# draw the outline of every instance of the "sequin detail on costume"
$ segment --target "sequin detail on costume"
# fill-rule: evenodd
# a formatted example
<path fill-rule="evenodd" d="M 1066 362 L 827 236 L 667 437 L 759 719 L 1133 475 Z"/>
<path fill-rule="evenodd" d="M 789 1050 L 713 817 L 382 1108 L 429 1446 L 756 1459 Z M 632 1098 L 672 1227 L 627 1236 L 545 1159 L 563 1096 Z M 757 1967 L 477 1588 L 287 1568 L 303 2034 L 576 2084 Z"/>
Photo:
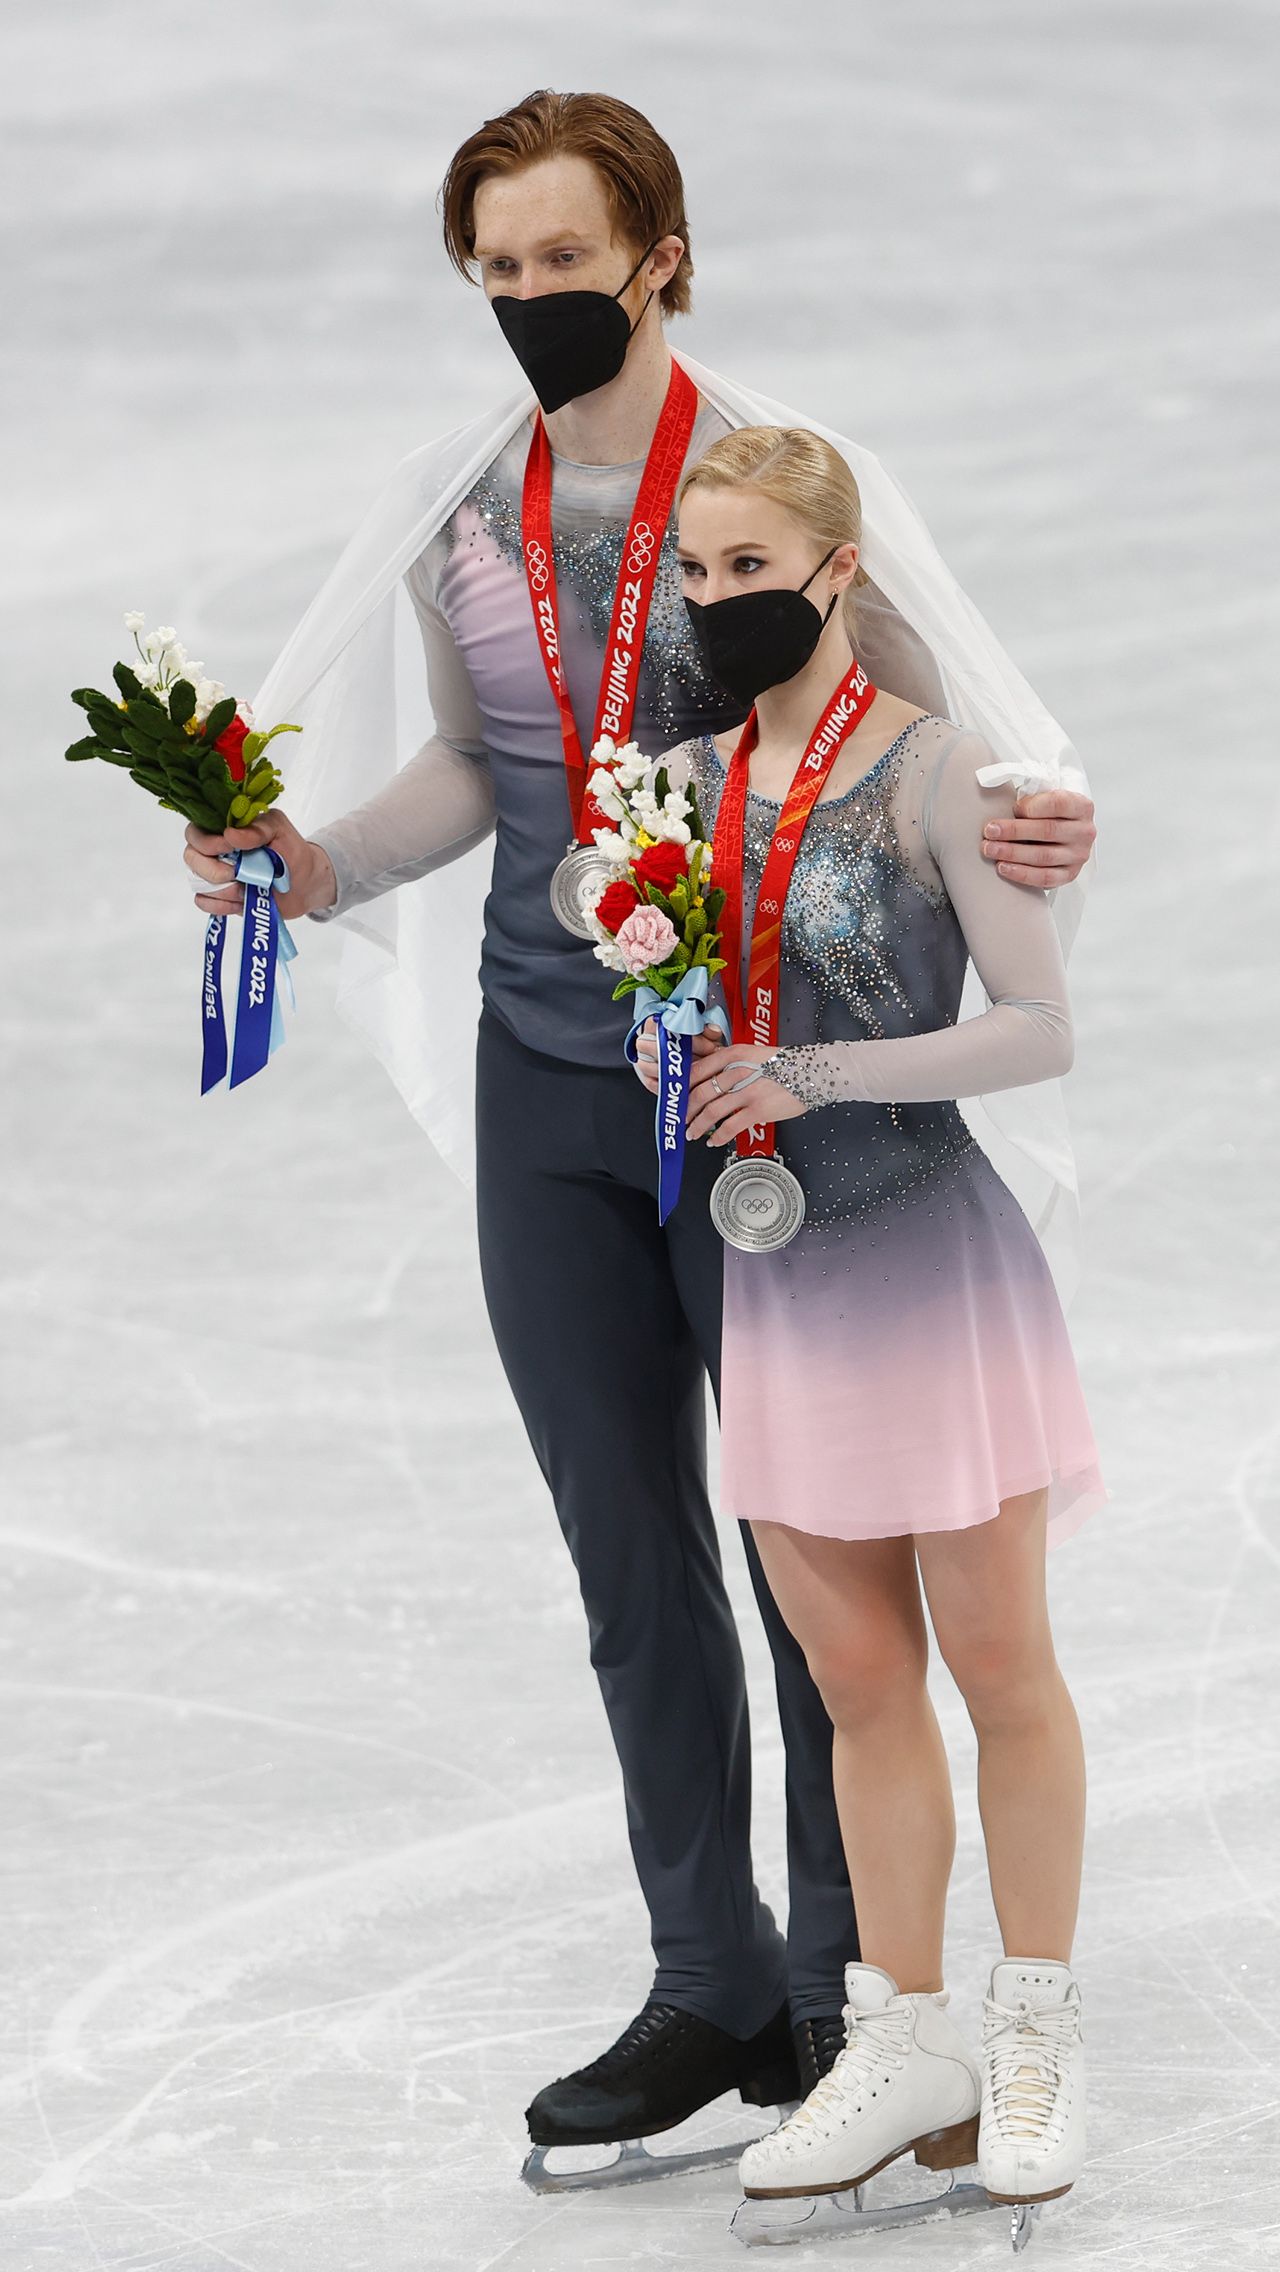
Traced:
<path fill-rule="evenodd" d="M 663 538 L 643 650 L 645 681 L 643 708 L 661 735 L 674 738 L 686 730 L 691 711 L 720 712 L 726 707 L 724 694 L 706 672 L 690 633 L 682 596 L 674 523 L 669 523 Z M 576 530 L 557 516 L 555 554 L 561 608 L 576 604 L 582 627 L 603 652 L 609 629 L 628 522 L 624 518 L 598 517 Z M 505 560 L 524 578 L 520 499 L 490 473 L 481 476 L 466 503 Z M 445 530 L 450 550 L 463 540 L 453 519 Z"/>
<path fill-rule="evenodd" d="M 823 1105 L 823 1042 L 892 1038 L 954 1020 L 959 1008 L 968 948 L 918 821 L 916 728 L 911 725 L 850 791 L 815 805 L 801 844 L 783 917 L 779 1057 L 770 1068 L 783 1086 L 813 1107 Z M 809 1231 L 862 1217 L 916 1199 L 932 1180 L 942 1193 L 975 1143 L 956 1103 L 942 1102 L 922 1105 L 844 1104 L 838 1113 L 816 1111 L 779 1127 L 777 1149 L 804 1186 Z M 748 929 L 780 805 L 754 792 L 748 793 L 744 832 L 744 932 Z M 726 771 L 708 736 L 686 745 L 697 778 L 703 822 L 713 832 Z"/>

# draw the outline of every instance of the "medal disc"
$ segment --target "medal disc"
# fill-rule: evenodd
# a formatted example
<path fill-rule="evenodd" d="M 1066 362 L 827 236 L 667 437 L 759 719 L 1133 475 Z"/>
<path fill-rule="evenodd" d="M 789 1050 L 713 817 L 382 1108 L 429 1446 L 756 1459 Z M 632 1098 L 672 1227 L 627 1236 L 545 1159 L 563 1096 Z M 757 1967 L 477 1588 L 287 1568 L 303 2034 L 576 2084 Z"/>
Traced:
<path fill-rule="evenodd" d="M 583 899 L 596 897 L 616 873 L 616 867 L 595 846 L 578 846 L 567 853 L 555 870 L 551 880 L 550 896 L 553 912 L 563 928 L 576 936 L 586 939 L 595 937 L 583 909 Z"/>
<path fill-rule="evenodd" d="M 803 1223 L 806 1197 L 796 1176 L 775 1156 L 756 1156 L 737 1159 L 721 1173 L 712 1189 L 710 1208 L 714 1222 L 724 1240 L 744 1252 L 771 1252 L 789 1243 Z"/>

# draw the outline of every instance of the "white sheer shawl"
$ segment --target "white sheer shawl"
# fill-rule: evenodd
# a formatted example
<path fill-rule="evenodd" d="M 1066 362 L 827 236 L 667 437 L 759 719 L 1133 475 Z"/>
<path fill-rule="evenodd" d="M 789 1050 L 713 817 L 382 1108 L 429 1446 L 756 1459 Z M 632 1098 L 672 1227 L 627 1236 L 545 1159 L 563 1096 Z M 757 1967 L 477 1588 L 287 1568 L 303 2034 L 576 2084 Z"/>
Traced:
<path fill-rule="evenodd" d="M 267 676 L 253 707 L 261 724 L 287 719 L 306 727 L 287 752 L 285 808 L 304 832 L 344 813 L 374 794 L 431 734 L 431 717 L 421 642 L 402 576 L 534 406 L 524 391 L 494 411 L 415 451 L 396 469 Z M 477 967 L 492 851 L 486 843 L 441 870 L 338 918 L 345 931 L 338 1010 L 370 1045 L 445 1161 L 470 1182 L 474 1134 L 474 1042 L 480 1003 Z M 678 359 L 729 423 L 810 426 L 838 447 L 856 475 L 863 503 L 863 560 L 870 578 L 932 650 L 955 721 L 977 729 L 1027 786 L 1085 784 L 1071 747 L 950 574 L 913 505 L 871 452 L 786 407 L 722 378 L 682 353 Z M 964 1103 L 965 1118 L 1037 1229 L 1065 1300 L 1077 1276 L 1078 1208 L 1076 1177 L 1060 1083 L 1055 1081 Z M 1054 895 L 1054 915 L 1067 953 L 1083 907 L 1084 878 Z M 987 1006 L 970 968 L 963 1015 Z"/>

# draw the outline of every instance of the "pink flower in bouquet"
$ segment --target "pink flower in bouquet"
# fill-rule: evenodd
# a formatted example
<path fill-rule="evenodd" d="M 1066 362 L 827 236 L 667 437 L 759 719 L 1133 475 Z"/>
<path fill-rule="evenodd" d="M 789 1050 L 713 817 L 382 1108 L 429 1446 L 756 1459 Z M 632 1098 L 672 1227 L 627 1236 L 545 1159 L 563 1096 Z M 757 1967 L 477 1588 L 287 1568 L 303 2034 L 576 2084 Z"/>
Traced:
<path fill-rule="evenodd" d="M 631 975 L 639 976 L 646 970 L 667 960 L 677 944 L 678 935 L 669 918 L 650 904 L 637 908 L 622 924 L 616 934 L 616 944 Z"/>

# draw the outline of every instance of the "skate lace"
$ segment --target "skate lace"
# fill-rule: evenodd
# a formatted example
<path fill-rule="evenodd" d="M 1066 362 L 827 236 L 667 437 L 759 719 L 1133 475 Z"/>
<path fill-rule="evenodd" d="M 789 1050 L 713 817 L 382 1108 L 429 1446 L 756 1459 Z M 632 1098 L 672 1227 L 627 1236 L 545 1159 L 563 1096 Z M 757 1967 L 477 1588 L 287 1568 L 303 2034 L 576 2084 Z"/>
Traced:
<path fill-rule="evenodd" d="M 1012 2009 L 987 1999 L 985 2006 L 984 2048 L 990 2077 L 991 2095 L 990 2116 L 1002 2136 L 1013 2139 L 1040 2138 L 1048 2130 L 1056 2108 L 1063 2077 L 1079 2033 L 1079 2011 L 1074 2004 L 1039 2010 L 1024 2000 Z"/>
<path fill-rule="evenodd" d="M 900 2071 L 906 2064 L 912 2037 L 912 2014 L 909 2009 L 897 2012 L 857 2013 L 847 2005 L 843 2014 L 848 2040 L 828 2073 L 820 2079 L 804 2102 L 782 2127 L 786 2132 L 803 2136 L 809 2132 L 825 2133 L 827 2118 L 846 2115 L 850 2099 L 859 2099 L 864 2089 L 873 2087 L 889 2073 Z"/>
<path fill-rule="evenodd" d="M 633 2067 L 638 2058 L 650 2058 L 667 2047 L 672 2034 L 683 2037 L 697 2027 L 691 2016 L 675 2008 L 652 2002 L 627 2026 L 617 2040 L 580 2072 L 579 2079 L 605 2082 Z"/>

